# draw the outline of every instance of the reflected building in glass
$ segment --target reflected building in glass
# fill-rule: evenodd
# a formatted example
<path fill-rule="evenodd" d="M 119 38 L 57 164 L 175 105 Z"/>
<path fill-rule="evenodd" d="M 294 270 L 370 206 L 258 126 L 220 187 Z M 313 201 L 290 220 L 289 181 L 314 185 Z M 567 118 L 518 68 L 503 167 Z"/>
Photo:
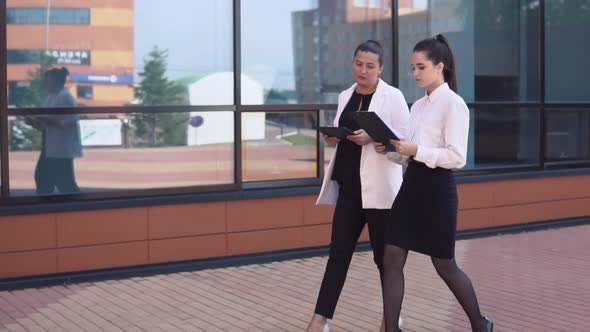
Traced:
<path fill-rule="evenodd" d="M 392 68 L 392 27 L 391 23 L 392 11 L 391 0 L 382 1 L 364 0 L 345 1 L 333 0 L 319 0 L 317 8 L 309 10 L 293 12 L 292 16 L 293 32 L 293 40 L 295 83 L 297 98 L 300 103 L 336 103 L 338 94 L 353 83 L 351 68 L 353 53 L 357 45 L 368 39 L 378 40 L 383 46 L 385 52 L 383 62 L 385 68 Z M 385 69 L 381 78 L 390 83 L 392 82 L 391 70 Z"/>
<path fill-rule="evenodd" d="M 457 65 L 459 93 L 467 103 L 508 102 L 533 102 L 539 100 L 539 14 L 538 2 L 526 0 L 497 2 L 490 1 L 438 0 L 434 1 L 415 1 L 408 3 L 409 7 L 399 9 L 399 86 L 410 103 L 424 96 L 424 91 L 415 84 L 410 67 L 410 55 L 416 42 L 440 33 L 445 35 L 451 44 Z M 468 163 L 467 168 L 499 167 L 497 165 L 532 164 L 538 163 L 539 147 L 531 142 L 538 140 L 539 118 L 538 109 L 526 109 L 511 107 L 501 110 L 482 105 L 472 106 Z"/>
<path fill-rule="evenodd" d="M 7 20 L 7 70 L 9 90 L 9 107 L 36 107 L 37 100 L 31 99 L 27 90 L 33 89 L 31 83 L 35 78 L 35 72 L 39 70 L 40 65 L 66 67 L 70 73 L 68 87 L 79 106 L 93 106 L 126 105 L 133 101 L 134 35 L 134 0 L 103 1 L 81 0 L 22 1 L 8 0 L 6 12 Z"/>

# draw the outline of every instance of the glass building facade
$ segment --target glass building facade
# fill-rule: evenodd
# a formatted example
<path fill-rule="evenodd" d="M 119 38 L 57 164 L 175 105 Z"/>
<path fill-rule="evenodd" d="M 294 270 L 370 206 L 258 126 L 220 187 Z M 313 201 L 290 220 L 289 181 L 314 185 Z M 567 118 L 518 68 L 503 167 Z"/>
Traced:
<path fill-rule="evenodd" d="M 3 205 L 234 191 L 262 188 L 318 186 L 334 149 L 323 146 L 316 127 L 332 123 L 338 94 L 353 83 L 351 69 L 354 47 L 370 38 L 381 42 L 385 50 L 383 80 L 401 89 L 410 104 L 425 94 L 415 84 L 408 68 L 413 44 L 438 33 L 446 34 L 453 48 L 458 66 L 459 93 L 471 109 L 468 164 L 458 176 L 534 172 L 557 168 L 566 170 L 590 167 L 589 131 L 590 127 L 590 67 L 585 64 L 590 48 L 582 33 L 590 30 L 590 0 L 299 0 L 206 0 L 132 1 L 50 0 L 43 7 L 24 1 L 5 0 L 0 23 L 3 28 L 2 48 L 0 153 L 2 191 L 0 199 Z M 58 178 L 60 165 L 40 174 L 39 163 L 44 151 L 74 144 L 65 131 L 76 130 L 82 153 L 72 158 L 76 187 L 53 185 L 52 190 L 39 190 L 42 177 Z M 46 69 L 66 67 L 70 75 L 65 85 L 75 103 L 66 105 L 48 104 L 42 79 Z M 37 123 L 42 119 L 74 125 L 56 135 L 63 138 L 51 141 Z"/>

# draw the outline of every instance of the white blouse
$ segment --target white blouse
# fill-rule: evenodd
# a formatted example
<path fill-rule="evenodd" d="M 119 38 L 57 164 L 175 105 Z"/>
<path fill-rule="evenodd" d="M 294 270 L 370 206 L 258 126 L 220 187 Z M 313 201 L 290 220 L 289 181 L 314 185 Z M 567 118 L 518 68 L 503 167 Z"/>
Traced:
<path fill-rule="evenodd" d="M 418 148 L 414 159 L 425 164 L 431 168 L 439 167 L 448 169 L 465 167 L 469 129 L 469 109 L 462 98 L 449 88 L 449 84 L 445 83 L 438 87 L 429 95 L 427 94 L 413 104 L 410 111 L 409 142 L 416 144 Z M 388 159 L 399 163 L 405 161 L 398 153 L 389 153 Z"/>

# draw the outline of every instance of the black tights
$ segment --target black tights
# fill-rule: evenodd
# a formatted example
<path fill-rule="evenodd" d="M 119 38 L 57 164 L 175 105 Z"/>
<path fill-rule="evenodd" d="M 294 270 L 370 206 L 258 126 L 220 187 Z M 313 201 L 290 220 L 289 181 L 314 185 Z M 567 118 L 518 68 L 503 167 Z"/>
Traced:
<path fill-rule="evenodd" d="M 399 331 L 398 321 L 401 312 L 402 302 L 404 294 L 404 276 L 403 271 L 408 255 L 408 250 L 392 245 L 386 244 L 384 252 L 384 283 L 383 287 L 385 331 L 390 332 L 395 332 Z M 467 275 L 458 267 L 454 258 L 450 259 L 435 258 L 431 257 L 432 262 L 438 274 L 443 280 L 457 299 L 467 315 L 470 321 L 473 332 L 483 331 L 484 327 L 483 322 L 475 292 L 471 282 Z"/>

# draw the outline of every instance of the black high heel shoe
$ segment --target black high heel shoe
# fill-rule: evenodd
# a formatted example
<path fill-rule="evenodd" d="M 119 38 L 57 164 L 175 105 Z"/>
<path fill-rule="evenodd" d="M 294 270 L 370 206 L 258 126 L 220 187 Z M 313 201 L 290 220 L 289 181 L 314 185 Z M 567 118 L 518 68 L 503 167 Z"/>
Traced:
<path fill-rule="evenodd" d="M 493 332 L 493 325 L 494 325 L 493 321 L 489 318 L 485 316 L 483 316 L 484 324 L 484 331 L 487 332 Z"/>

